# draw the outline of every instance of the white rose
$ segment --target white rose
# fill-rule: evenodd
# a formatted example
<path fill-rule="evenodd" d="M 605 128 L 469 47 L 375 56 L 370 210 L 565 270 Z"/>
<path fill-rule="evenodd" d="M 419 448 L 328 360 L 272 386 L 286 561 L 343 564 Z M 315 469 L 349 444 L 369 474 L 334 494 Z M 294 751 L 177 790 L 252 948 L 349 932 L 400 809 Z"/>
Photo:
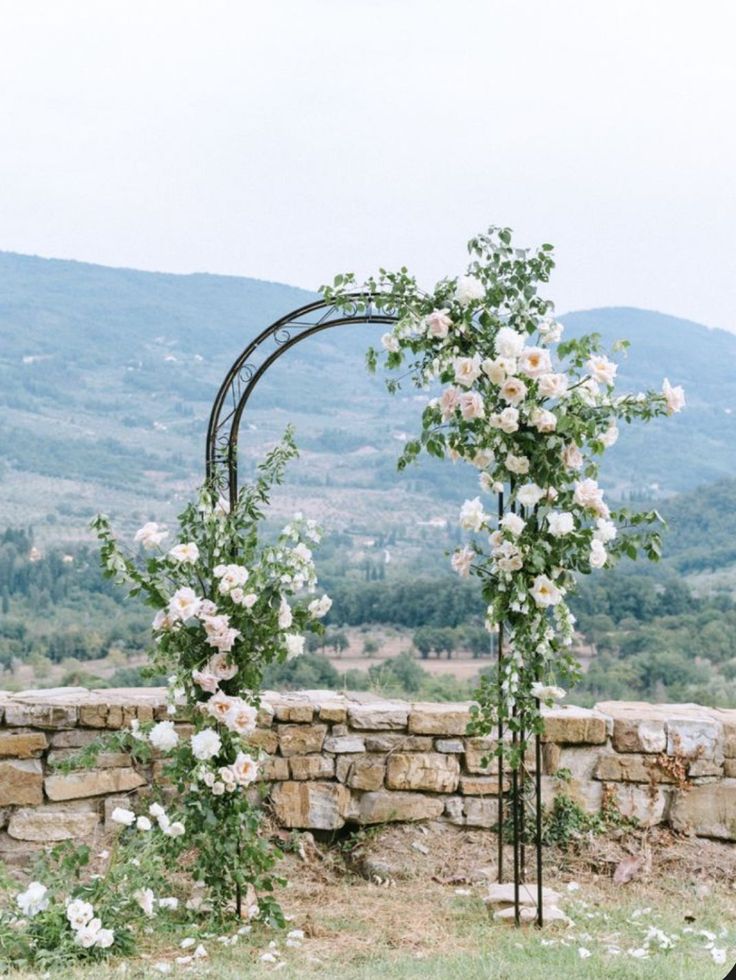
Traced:
<path fill-rule="evenodd" d="M 49 903 L 48 888 L 41 883 L 35 881 L 30 883 L 25 891 L 20 893 L 16 897 L 16 903 L 26 917 L 31 918 L 48 908 Z"/>
<path fill-rule="evenodd" d="M 437 339 L 443 339 L 447 337 L 449 330 L 452 326 L 452 321 L 448 315 L 449 311 L 445 309 L 435 310 L 426 317 L 425 322 L 428 335 Z"/>
<path fill-rule="evenodd" d="M 218 689 L 219 683 L 219 679 L 213 674 L 206 670 L 202 671 L 192 670 L 192 679 L 201 689 L 209 693 L 213 693 Z"/>
<path fill-rule="evenodd" d="M 90 948 L 96 944 L 100 932 L 101 922 L 100 918 L 93 918 L 89 923 L 77 931 L 74 938 L 76 944 L 84 948 Z"/>
<path fill-rule="evenodd" d="M 237 700 L 221 691 L 219 691 L 206 702 L 204 706 L 207 713 L 218 721 L 224 722 L 228 714 Z"/>
<path fill-rule="evenodd" d="M 143 888 L 136 891 L 133 895 L 134 898 L 146 916 L 150 917 L 154 915 L 155 898 L 152 889 L 148 888 Z"/>
<path fill-rule="evenodd" d="M 117 807 L 112 810 L 110 819 L 114 822 L 129 827 L 135 822 L 136 816 L 134 812 L 125 808 Z"/>
<path fill-rule="evenodd" d="M 115 934 L 113 929 L 104 928 L 100 928 L 97 932 L 95 939 L 95 946 L 99 948 L 108 948 L 112 946 L 114 942 Z"/>
<path fill-rule="evenodd" d="M 158 803 L 152 803 L 149 807 L 148 813 L 157 820 L 166 815 L 163 807 Z"/>
<path fill-rule="evenodd" d="M 76 930 L 81 928 L 86 925 L 94 916 L 94 910 L 91 904 L 80 899 L 75 899 L 68 903 L 66 909 L 66 916 L 72 928 Z"/>
<path fill-rule="evenodd" d="M 521 475 L 528 474 L 530 465 L 528 458 L 523 456 L 519 456 L 509 453 L 506 457 L 504 464 L 507 470 L 511 473 Z"/>
<path fill-rule="evenodd" d="M 532 378 L 536 378 L 551 371 L 552 364 L 549 352 L 545 349 L 540 347 L 530 347 L 524 349 L 519 357 L 519 368 L 523 373 Z"/>
<path fill-rule="evenodd" d="M 509 531 L 513 535 L 518 537 L 522 532 L 527 524 L 519 515 L 509 512 L 501 519 L 500 524 L 504 529 Z"/>
<path fill-rule="evenodd" d="M 169 551 L 168 555 L 177 561 L 184 563 L 195 563 L 199 558 L 199 550 L 195 542 L 191 542 L 178 544 Z"/>
<path fill-rule="evenodd" d="M 134 534 L 134 542 L 142 544 L 145 549 L 150 550 L 158 546 L 168 535 L 168 531 L 162 526 L 155 522 L 147 522 Z"/>
<path fill-rule="evenodd" d="M 219 578 L 220 582 L 218 590 L 221 594 L 227 594 L 234 588 L 241 587 L 246 583 L 249 576 L 248 570 L 243 567 L 236 564 L 230 564 L 226 566 L 218 566 L 214 571 L 215 577 Z"/>
<path fill-rule="evenodd" d="M 219 681 L 232 679 L 238 673 L 238 665 L 229 663 L 226 653 L 218 653 L 210 658 L 205 668 L 206 672 L 215 676 Z"/>
<path fill-rule="evenodd" d="M 515 358 L 519 356 L 524 348 L 525 338 L 516 331 L 509 327 L 501 327 L 497 332 L 494 343 L 495 349 L 498 355 L 505 358 Z"/>
<path fill-rule="evenodd" d="M 609 448 L 615 444 L 619 436 L 619 431 L 615 423 L 611 423 L 606 431 L 598 436 L 599 441 L 607 448 Z"/>
<path fill-rule="evenodd" d="M 596 406 L 600 393 L 599 383 L 593 378 L 588 378 L 577 386 L 576 390 L 581 400 L 587 405 L 591 407 Z"/>
<path fill-rule="evenodd" d="M 501 386 L 499 394 L 502 399 L 514 406 L 518 405 L 526 397 L 527 391 L 527 387 L 520 378 L 510 377 L 505 380 Z"/>
<path fill-rule="evenodd" d="M 562 455 L 564 465 L 569 469 L 578 470 L 582 468 L 584 464 L 584 460 L 581 452 L 578 446 L 574 444 L 569 444 L 564 449 Z"/>
<path fill-rule="evenodd" d="M 552 411 L 536 408 L 531 412 L 530 422 L 539 432 L 544 433 L 555 432 L 557 425 L 557 418 Z"/>
<path fill-rule="evenodd" d="M 549 533 L 555 537 L 561 537 L 574 531 L 575 525 L 573 514 L 565 511 L 552 511 L 547 516 L 547 520 L 549 527 Z"/>
<path fill-rule="evenodd" d="M 176 822 L 171 823 L 168 829 L 164 832 L 169 836 L 176 838 L 184 835 L 185 831 L 185 827 L 183 823 L 179 821 L 174 821 Z"/>
<path fill-rule="evenodd" d="M 474 466 L 479 469 L 484 469 L 491 465 L 494 462 L 495 458 L 493 451 L 489 449 L 482 449 L 477 451 L 472 460 Z"/>
<path fill-rule="evenodd" d="M 152 623 L 152 629 L 155 631 L 165 631 L 170 629 L 175 624 L 166 610 L 159 610 L 156 614 Z"/>
<path fill-rule="evenodd" d="M 538 385 L 539 391 L 544 397 L 555 398 L 561 398 L 566 394 L 568 387 L 568 382 L 565 374 L 549 373 L 541 375 L 538 379 Z"/>
<path fill-rule="evenodd" d="M 538 329 L 543 342 L 548 344 L 557 343 L 561 339 L 564 328 L 562 324 L 550 318 L 546 318 L 539 325 Z"/>
<path fill-rule="evenodd" d="M 531 592 L 532 597 L 537 605 L 542 608 L 556 605 L 560 603 L 562 599 L 562 594 L 560 589 L 545 575 L 538 575 L 534 580 Z"/>
<path fill-rule="evenodd" d="M 594 538 L 591 543 L 590 554 L 589 559 L 592 568 L 602 568 L 606 563 L 608 556 L 606 550 L 602 541 Z"/>
<path fill-rule="evenodd" d="M 282 595 L 278 613 L 278 627 L 282 630 L 288 629 L 291 625 L 293 620 L 293 615 L 290 607 L 286 599 Z"/>
<path fill-rule="evenodd" d="M 289 659 L 303 654 L 305 641 L 304 636 L 297 634 L 285 634 L 285 641 L 287 652 L 287 658 Z"/>
<path fill-rule="evenodd" d="M 482 504 L 479 497 L 476 497 L 471 500 L 466 500 L 460 510 L 459 521 L 460 525 L 463 529 L 476 532 L 480 531 L 488 516 L 484 512 Z"/>
<path fill-rule="evenodd" d="M 593 379 L 598 382 L 608 385 L 613 385 L 617 372 L 617 365 L 606 357 L 601 355 L 594 355 L 588 361 L 586 365 Z"/>
<path fill-rule="evenodd" d="M 136 829 L 146 833 L 152 829 L 152 825 L 150 819 L 144 815 L 142 815 L 137 817 L 136 822 Z"/>
<path fill-rule="evenodd" d="M 308 605 L 308 613 L 314 618 L 322 618 L 328 613 L 332 606 L 332 601 L 328 595 L 324 594 L 321 598 L 311 601 Z"/>
<path fill-rule="evenodd" d="M 257 717 L 257 709 L 240 698 L 235 698 L 233 702 L 231 709 L 226 715 L 224 720 L 228 728 L 241 736 L 246 736 L 254 731 L 256 727 Z"/>
<path fill-rule="evenodd" d="M 439 403 L 441 414 L 443 421 L 448 421 L 454 414 L 459 404 L 460 393 L 455 387 L 449 387 L 444 389 L 439 399 Z"/>
<path fill-rule="evenodd" d="M 177 590 L 169 601 L 168 609 L 170 618 L 176 621 L 180 620 L 184 622 L 192 618 L 197 616 L 200 610 L 202 600 L 198 597 L 193 589 L 188 587 L 184 587 Z"/>
<path fill-rule="evenodd" d="M 470 420 L 483 418 L 485 414 L 483 397 L 477 392 L 474 391 L 461 394 L 459 400 L 460 409 L 462 417 L 466 420 Z"/>
<path fill-rule="evenodd" d="M 516 498 L 519 504 L 526 507 L 533 507 L 537 505 L 542 498 L 546 495 L 546 491 L 533 482 L 520 486 L 516 492 Z"/>
<path fill-rule="evenodd" d="M 523 566 L 523 561 L 519 550 L 510 542 L 504 541 L 497 550 L 496 555 L 496 563 L 500 571 L 511 573 L 520 570 Z"/>
<path fill-rule="evenodd" d="M 574 500 L 580 506 L 596 513 L 601 517 L 607 518 L 609 515 L 608 509 L 603 500 L 603 492 L 594 479 L 589 478 L 575 483 Z"/>
<path fill-rule="evenodd" d="M 179 739 L 178 735 L 174 728 L 174 723 L 171 721 L 161 721 L 152 728 L 149 734 L 149 740 L 152 746 L 162 752 L 168 752 L 177 746 Z"/>
<path fill-rule="evenodd" d="M 481 371 L 481 360 L 479 354 L 472 357 L 466 357 L 456 358 L 453 362 L 455 381 L 467 388 L 471 387 L 480 375 Z"/>
<path fill-rule="evenodd" d="M 494 385 L 501 385 L 507 377 L 506 364 L 505 359 L 499 357 L 495 359 L 488 358 L 483 361 L 481 367 L 483 372 Z"/>
<path fill-rule="evenodd" d="M 544 685 L 538 682 L 534 682 L 531 686 L 531 693 L 537 699 L 545 702 L 558 701 L 563 699 L 566 695 L 566 691 L 560 687 L 549 685 Z"/>
<path fill-rule="evenodd" d="M 191 746 L 194 757 L 200 761 L 205 761 L 217 755 L 221 748 L 221 740 L 219 735 L 213 728 L 204 728 L 191 737 Z"/>
<path fill-rule="evenodd" d="M 519 430 L 519 414 L 517 409 L 513 407 L 507 407 L 497 416 L 498 422 L 498 427 L 507 434 L 511 434 Z"/>
<path fill-rule="evenodd" d="M 468 577 L 472 563 L 475 557 L 475 551 L 466 546 L 454 553 L 451 559 L 451 565 L 454 571 L 461 577 Z"/>
<path fill-rule="evenodd" d="M 455 292 L 455 298 L 460 305 L 465 307 L 477 301 L 482 300 L 485 296 L 485 288 L 481 282 L 476 278 L 472 276 L 461 276 L 458 280 Z"/>
<path fill-rule="evenodd" d="M 256 779 L 258 772 L 258 766 L 255 760 L 245 753 L 239 752 L 231 767 L 233 774 L 238 785 L 245 787 L 249 785 Z"/>
<path fill-rule="evenodd" d="M 681 386 L 672 386 L 666 377 L 663 382 L 662 389 L 666 404 L 668 415 L 679 413 L 686 404 L 684 390 Z"/>
<path fill-rule="evenodd" d="M 400 348 L 399 340 L 393 333 L 387 332 L 382 335 L 381 340 L 382 345 L 388 352 L 395 353 L 399 352 Z"/>
<path fill-rule="evenodd" d="M 594 532 L 594 538 L 605 544 L 615 539 L 617 535 L 617 530 L 616 525 L 612 522 L 603 518 L 598 518 L 596 522 L 596 529 Z"/>

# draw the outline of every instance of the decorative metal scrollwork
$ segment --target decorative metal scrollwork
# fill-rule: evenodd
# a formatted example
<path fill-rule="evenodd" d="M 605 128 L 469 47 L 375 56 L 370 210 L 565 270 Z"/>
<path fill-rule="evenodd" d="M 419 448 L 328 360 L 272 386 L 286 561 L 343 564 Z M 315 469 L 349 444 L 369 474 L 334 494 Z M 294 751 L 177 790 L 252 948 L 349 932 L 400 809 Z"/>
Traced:
<path fill-rule="evenodd" d="M 273 323 L 259 334 L 243 351 L 230 368 L 216 396 L 209 421 L 206 446 L 206 469 L 207 479 L 218 486 L 234 505 L 238 491 L 238 468 L 237 451 L 240 427 L 249 400 L 258 383 L 270 367 L 288 350 L 309 337 L 332 327 L 360 324 L 394 324 L 398 318 L 380 304 L 373 295 L 357 293 L 352 295 L 338 307 L 332 303 L 319 300 L 295 310 Z"/>

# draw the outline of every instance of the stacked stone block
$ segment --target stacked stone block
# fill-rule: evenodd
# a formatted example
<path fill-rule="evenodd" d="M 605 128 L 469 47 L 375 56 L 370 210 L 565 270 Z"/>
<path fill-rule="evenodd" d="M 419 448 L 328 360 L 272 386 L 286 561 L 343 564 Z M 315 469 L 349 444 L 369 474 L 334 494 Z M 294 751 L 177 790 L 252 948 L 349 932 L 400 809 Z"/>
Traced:
<path fill-rule="evenodd" d="M 268 785 L 268 803 L 277 822 L 288 828 L 334 831 L 348 825 L 369 825 L 399 821 L 437 820 L 464 827 L 492 828 L 498 820 L 498 768 L 493 739 L 466 736 L 471 704 L 412 703 L 364 694 L 345 696 L 324 690 L 289 694 L 267 693 L 251 743 L 265 754 L 259 779 Z M 597 811 L 605 800 L 646 825 L 666 823 L 679 831 L 736 841 L 736 712 L 685 705 L 604 702 L 589 710 L 568 706 L 546 712 L 542 782 L 546 802 L 563 790 L 588 811 Z M 22 859 L 45 843 L 67 839 L 90 840 L 101 833 L 112 808 L 144 791 L 160 774 L 160 761 L 147 769 L 134 766 L 126 752 L 100 754 L 94 769 L 62 773 L 52 767 L 106 731 L 167 717 L 164 690 L 154 689 L 88 691 L 78 688 L 0 694 L 0 859 Z M 530 750 L 526 764 L 532 773 L 535 754 Z"/>

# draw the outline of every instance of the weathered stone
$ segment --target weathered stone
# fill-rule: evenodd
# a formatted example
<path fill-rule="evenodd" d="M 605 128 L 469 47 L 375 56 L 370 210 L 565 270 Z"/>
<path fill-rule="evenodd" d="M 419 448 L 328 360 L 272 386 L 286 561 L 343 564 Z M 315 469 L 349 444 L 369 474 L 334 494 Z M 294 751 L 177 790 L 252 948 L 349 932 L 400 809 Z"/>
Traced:
<path fill-rule="evenodd" d="M 465 739 L 465 769 L 472 774 L 490 775 L 497 773 L 499 769 L 499 758 L 494 754 L 498 741 L 494 738 L 487 736 L 469 738 Z M 530 744 L 525 754 L 525 764 L 528 771 L 536 771 L 536 760 L 534 746 Z M 508 762 L 504 761 L 504 768 L 508 770 Z M 487 764 L 483 765 L 485 759 Z"/>
<path fill-rule="evenodd" d="M 476 827 L 489 829 L 498 825 L 498 799 L 488 797 L 465 797 L 464 803 L 465 825 L 469 827 Z"/>
<path fill-rule="evenodd" d="M 407 821 L 415 821 L 438 818 L 444 811 L 444 799 L 411 792 L 393 792 L 379 789 L 379 791 L 363 793 L 352 808 L 350 815 L 361 824 L 372 824 Z"/>
<path fill-rule="evenodd" d="M 377 735 L 365 734 L 365 747 L 368 752 L 392 752 L 396 751 L 407 752 L 428 752 L 433 750 L 433 739 L 429 736 L 404 735 L 391 733 Z"/>
<path fill-rule="evenodd" d="M 54 749 L 73 748 L 81 748 L 88 745 L 96 740 L 100 737 L 98 732 L 78 729 L 54 732 L 51 736 L 51 745 Z"/>
<path fill-rule="evenodd" d="M 726 758 L 724 761 L 724 775 L 729 778 L 736 778 L 736 758 Z"/>
<path fill-rule="evenodd" d="M 450 704 L 426 703 L 416 703 L 411 706 L 408 721 L 408 729 L 410 733 L 417 734 L 448 735 L 465 735 L 470 718 L 470 705 L 466 703 Z"/>
<path fill-rule="evenodd" d="M 295 725 L 278 725 L 278 732 L 280 749 L 283 756 L 304 755 L 322 751 L 323 745 L 328 727 L 324 724 L 306 725 Z"/>
<path fill-rule="evenodd" d="M 19 841 L 3 831 L 0 834 L 0 859 L 3 865 L 21 868 L 25 868 L 34 861 L 38 859 L 40 852 L 44 849 L 44 845 L 35 842 Z"/>
<path fill-rule="evenodd" d="M 498 907 L 511 905 L 515 904 L 515 885 L 511 882 L 506 883 L 494 883 L 490 884 L 488 893 L 483 900 L 486 905 Z M 535 884 L 522 884 L 519 888 L 519 905 L 537 907 L 537 888 Z M 542 886 L 542 902 L 543 910 L 546 904 L 555 905 L 561 901 L 562 895 L 550 888 Z"/>
<path fill-rule="evenodd" d="M 317 753 L 303 756 L 292 756 L 288 761 L 292 779 L 299 780 L 332 778 L 335 774 L 335 759 Z"/>
<path fill-rule="evenodd" d="M 356 755 L 344 755 L 337 758 L 336 774 L 339 781 L 344 782 L 353 789 L 370 791 L 380 789 L 384 783 L 386 767 L 385 762 L 385 756 L 377 754 L 360 754 Z"/>
<path fill-rule="evenodd" d="M 672 791 L 658 786 L 643 786 L 634 784 L 614 783 L 607 783 L 607 790 L 613 794 L 616 805 L 624 817 L 634 818 L 643 826 L 652 826 L 665 822 L 668 815 L 670 799 Z"/>
<path fill-rule="evenodd" d="M 460 797 L 450 797 L 445 800 L 445 804 L 444 817 L 451 823 L 457 825 L 464 825 L 465 820 L 464 811 L 464 800 Z"/>
<path fill-rule="evenodd" d="M 18 840 L 38 842 L 53 842 L 71 839 L 79 840 L 92 836 L 101 824 L 96 810 L 84 809 L 70 809 L 51 806 L 42 806 L 30 809 L 22 808 L 15 811 L 11 816 L 8 827 L 8 834 Z"/>
<path fill-rule="evenodd" d="M 666 750 L 667 739 L 664 721 L 631 721 L 626 719 L 614 720 L 613 747 L 619 752 L 661 753 Z"/>
<path fill-rule="evenodd" d="M 56 801 L 130 791 L 145 784 L 145 779 L 132 768 L 77 771 L 68 774 L 48 776 L 45 781 L 46 794 L 52 800 Z"/>
<path fill-rule="evenodd" d="M 270 756 L 259 763 L 258 781 L 262 782 L 285 781 L 290 779 L 289 760 L 278 756 Z"/>
<path fill-rule="evenodd" d="M 41 732 L 23 731 L 15 732 L 1 731 L 0 736 L 0 757 L 11 757 L 23 759 L 35 757 L 47 748 L 48 742 L 45 734 Z"/>
<path fill-rule="evenodd" d="M 301 723 L 312 723 L 314 716 L 314 706 L 308 703 L 288 702 L 282 702 L 275 705 L 275 716 L 277 720 L 286 722 Z"/>
<path fill-rule="evenodd" d="M 598 780 L 634 783 L 674 783 L 675 779 L 670 772 L 656 764 L 656 760 L 649 756 L 628 753 L 619 755 L 607 754 L 600 755 L 596 764 L 594 776 Z"/>
<path fill-rule="evenodd" d="M 542 905 L 542 918 L 545 925 L 555 924 L 568 926 L 572 925 L 572 921 L 564 912 L 554 905 L 546 906 Z M 520 909 L 519 920 L 522 925 L 531 925 L 535 923 L 537 918 L 536 904 L 532 907 L 524 905 Z M 511 924 L 515 924 L 516 914 L 514 907 L 510 906 L 496 911 L 493 916 L 494 920 Z"/>
<path fill-rule="evenodd" d="M 70 729 L 76 726 L 78 718 L 78 710 L 76 706 L 45 703 L 7 702 L 5 712 L 5 724 L 9 727 L 33 727 L 47 729 Z"/>
<path fill-rule="evenodd" d="M 361 730 L 391 730 L 402 729 L 406 728 L 409 712 L 409 705 L 404 702 L 376 701 L 363 704 L 351 704 L 348 710 L 349 721 L 353 728 Z"/>
<path fill-rule="evenodd" d="M 551 742 L 547 742 L 542 745 L 542 770 L 545 775 L 555 775 L 561 767 L 560 761 L 561 757 L 561 746 Z"/>
<path fill-rule="evenodd" d="M 43 771 L 41 762 L 36 758 L 26 760 L 11 760 L 0 761 L 0 806 L 14 805 L 37 805 L 43 802 Z"/>
<path fill-rule="evenodd" d="M 498 795 L 499 787 L 499 783 L 498 776 L 461 776 L 459 783 L 459 792 L 464 795 L 483 796 Z M 510 783 L 508 779 L 504 779 L 502 786 L 502 792 L 507 792 L 510 787 Z"/>
<path fill-rule="evenodd" d="M 669 816 L 671 825 L 677 831 L 693 833 L 699 836 L 718 838 L 732 841 L 736 841 L 736 779 L 725 779 L 718 783 L 711 783 L 694 786 L 685 791 L 679 791 L 674 794 Z"/>
<path fill-rule="evenodd" d="M 592 814 L 600 811 L 603 798 L 604 784 L 597 780 L 572 777 L 564 780 L 549 776 L 542 776 L 542 800 L 545 806 L 551 806 L 556 796 L 561 795 L 568 797 L 586 812 Z"/>
<path fill-rule="evenodd" d="M 364 737 L 355 735 L 346 735 L 337 737 L 329 736 L 324 740 L 323 751 L 337 754 L 348 753 L 361 753 L 365 751 L 366 747 Z"/>
<path fill-rule="evenodd" d="M 334 830 L 343 826 L 350 802 L 350 792 L 343 784 L 335 783 L 305 781 L 276 783 L 271 792 L 271 802 L 276 818 L 281 825 L 288 828 Z"/>
<path fill-rule="evenodd" d="M 552 709 L 543 709 L 544 721 L 543 740 L 564 744 L 600 744 L 605 743 L 607 736 L 607 720 L 605 716 L 594 711 L 573 706 L 565 706 Z"/>
<path fill-rule="evenodd" d="M 248 745 L 256 749 L 260 749 L 270 755 L 272 755 L 277 751 L 279 743 L 277 733 L 269 729 L 256 728 L 253 732 L 249 733 L 245 739 Z"/>
<path fill-rule="evenodd" d="M 458 738 L 453 739 L 436 739 L 434 745 L 436 751 L 445 753 L 456 754 L 463 754 L 465 751 L 465 745 L 463 740 Z"/>
<path fill-rule="evenodd" d="M 688 758 L 720 761 L 723 757 L 722 734 L 722 727 L 718 722 L 705 718 L 701 719 L 675 719 L 667 721 L 667 751 L 669 755 L 681 754 Z"/>
<path fill-rule="evenodd" d="M 121 752 L 102 752 L 97 755 L 95 762 L 95 767 L 100 769 L 111 768 L 119 768 L 131 766 L 132 760 L 130 754 Z M 70 748 L 72 749 L 59 749 L 51 750 L 47 756 L 47 762 L 52 766 L 58 763 L 68 760 L 78 754 L 79 749 Z"/>
<path fill-rule="evenodd" d="M 336 702 L 324 702 L 320 704 L 319 711 L 319 717 L 321 721 L 339 724 L 344 724 L 347 719 L 347 706 L 342 702 L 334 701 Z"/>
<path fill-rule="evenodd" d="M 689 764 L 687 773 L 689 779 L 701 779 L 705 778 L 709 779 L 722 777 L 724 774 L 725 759 L 723 765 L 713 761 L 698 758 Z"/>
<path fill-rule="evenodd" d="M 459 762 L 456 756 L 438 753 L 398 753 L 388 756 L 386 783 L 391 789 L 406 790 L 423 790 L 441 793 L 452 793 L 457 789 L 460 770 Z"/>

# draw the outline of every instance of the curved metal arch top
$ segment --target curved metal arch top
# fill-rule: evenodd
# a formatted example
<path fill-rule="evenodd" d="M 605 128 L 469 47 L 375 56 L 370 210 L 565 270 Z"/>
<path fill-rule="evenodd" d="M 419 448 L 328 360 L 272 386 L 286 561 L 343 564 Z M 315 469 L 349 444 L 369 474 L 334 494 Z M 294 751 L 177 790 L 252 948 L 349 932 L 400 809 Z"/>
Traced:
<path fill-rule="evenodd" d="M 319 300 L 290 312 L 273 323 L 259 334 L 244 350 L 230 368 L 216 396 L 209 420 L 206 445 L 206 480 L 218 483 L 222 491 L 227 493 L 231 506 L 236 503 L 238 492 L 238 466 L 237 453 L 240 427 L 245 410 L 255 387 L 266 372 L 285 352 L 312 335 L 333 327 L 352 324 L 395 324 L 399 318 L 381 304 L 378 296 L 365 293 L 355 293 L 347 297 L 348 305 L 342 302 L 339 307 L 330 301 Z"/>

